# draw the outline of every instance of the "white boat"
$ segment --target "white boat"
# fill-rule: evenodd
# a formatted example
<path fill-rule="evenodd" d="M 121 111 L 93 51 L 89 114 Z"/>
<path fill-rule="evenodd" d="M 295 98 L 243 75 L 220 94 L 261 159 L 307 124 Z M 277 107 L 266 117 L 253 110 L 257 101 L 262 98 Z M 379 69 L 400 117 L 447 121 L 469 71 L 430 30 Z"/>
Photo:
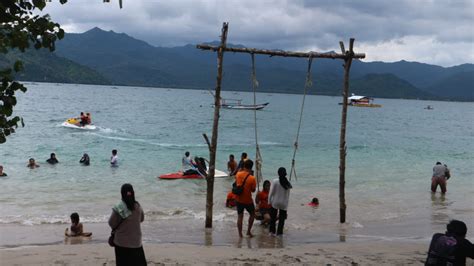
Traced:
<path fill-rule="evenodd" d="M 362 107 L 382 107 L 382 105 L 372 103 L 374 99 L 366 96 L 362 96 L 356 95 L 352 93 L 352 94 L 348 99 L 349 103 L 347 104 L 351 106 Z M 342 103 L 338 103 L 341 105 L 342 105 Z"/>
<path fill-rule="evenodd" d="M 83 130 L 96 130 L 97 128 L 95 125 L 91 124 L 86 125 L 82 126 L 78 123 L 77 119 L 73 118 L 71 118 L 62 123 L 61 126 L 64 127 L 76 129 Z"/>
<path fill-rule="evenodd" d="M 215 169 L 215 173 L 214 177 L 217 178 L 227 177 L 229 176 L 226 172 Z"/>
<path fill-rule="evenodd" d="M 221 99 L 221 107 L 226 109 L 245 110 L 260 110 L 267 106 L 269 104 L 267 101 L 267 103 L 251 105 L 242 104 L 241 101 L 243 100 L 239 99 Z"/>

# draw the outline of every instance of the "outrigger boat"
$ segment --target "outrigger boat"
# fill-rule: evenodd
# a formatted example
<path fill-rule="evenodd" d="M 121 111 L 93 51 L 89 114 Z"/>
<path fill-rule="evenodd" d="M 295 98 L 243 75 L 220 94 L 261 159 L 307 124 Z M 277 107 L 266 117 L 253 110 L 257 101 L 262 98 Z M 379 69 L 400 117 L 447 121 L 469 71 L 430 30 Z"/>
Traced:
<path fill-rule="evenodd" d="M 251 105 L 241 104 L 242 100 L 240 99 L 221 99 L 221 107 L 226 109 L 245 110 L 260 110 L 267 106 L 269 104 L 267 101 L 267 103 Z"/>
<path fill-rule="evenodd" d="M 360 96 L 353 94 L 349 97 L 348 96 L 349 103 L 347 104 L 351 106 L 362 107 L 382 107 L 382 105 L 372 103 L 374 99 L 366 96 Z M 338 103 L 341 105 L 342 105 L 342 103 Z"/>

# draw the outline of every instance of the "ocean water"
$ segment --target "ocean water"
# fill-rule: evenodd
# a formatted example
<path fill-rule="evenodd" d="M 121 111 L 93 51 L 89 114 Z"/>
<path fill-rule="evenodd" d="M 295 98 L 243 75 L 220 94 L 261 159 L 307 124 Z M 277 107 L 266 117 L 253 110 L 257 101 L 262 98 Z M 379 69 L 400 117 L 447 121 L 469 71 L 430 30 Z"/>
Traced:
<path fill-rule="evenodd" d="M 213 236 L 204 230 L 206 180 L 158 180 L 158 175 L 179 170 L 181 158 L 185 151 L 208 158 L 208 151 L 202 133 L 212 136 L 213 98 L 207 91 L 154 88 L 122 87 L 68 84 L 28 83 L 28 93 L 19 95 L 15 114 L 23 117 L 26 124 L 0 146 L 0 161 L 9 177 L 0 178 L 1 191 L 0 196 L 0 246 L 61 241 L 62 230 L 68 225 L 70 212 L 78 212 L 87 229 L 93 230 L 96 241 L 105 240 L 109 230 L 106 224 L 112 206 L 120 199 L 120 186 L 127 182 L 134 186 L 137 199 L 145 209 L 146 219 L 143 228 L 145 242 L 177 242 L 227 244 L 237 242 L 236 211 L 224 208 L 225 197 L 233 181 L 229 178 L 215 179 Z M 347 205 L 347 223 L 340 226 L 338 197 L 339 135 L 341 114 L 340 97 L 307 96 L 296 161 L 298 179 L 293 181 L 285 241 L 291 243 L 335 241 L 347 239 L 382 239 L 425 242 L 435 232 L 442 232 L 450 218 L 466 221 L 472 240 L 474 225 L 474 103 L 377 99 L 383 108 L 349 108 L 347 135 L 346 201 Z M 258 102 L 271 102 L 264 110 L 258 112 L 258 131 L 263 161 L 264 179 L 275 179 L 278 167 L 283 166 L 289 170 L 298 121 L 302 95 L 258 93 Z M 255 158 L 253 111 L 222 110 L 219 131 L 217 168 L 225 171 L 228 155 L 233 154 L 238 158 L 243 151 Z M 448 182 L 448 194 L 430 193 L 431 172 L 436 160 L 445 163 L 451 168 L 452 177 Z M 91 112 L 96 131 L 84 131 L 61 127 L 63 120 L 78 115 L 80 111 Z M 240 98 L 245 103 L 252 103 L 252 93 L 225 91 L 223 98 Z M 111 149 L 118 149 L 120 166 L 114 169 L 109 166 Z M 56 153 L 60 163 L 54 166 L 47 165 L 45 161 L 51 152 Z M 91 156 L 91 166 L 81 166 L 78 161 L 86 151 Z M 31 170 L 25 166 L 29 157 L 34 157 L 42 167 Z M 318 197 L 321 205 L 316 210 L 305 205 L 314 197 Z M 265 231 L 256 224 L 255 232 L 263 237 Z M 434 110 L 423 110 L 426 105 L 434 106 Z"/>

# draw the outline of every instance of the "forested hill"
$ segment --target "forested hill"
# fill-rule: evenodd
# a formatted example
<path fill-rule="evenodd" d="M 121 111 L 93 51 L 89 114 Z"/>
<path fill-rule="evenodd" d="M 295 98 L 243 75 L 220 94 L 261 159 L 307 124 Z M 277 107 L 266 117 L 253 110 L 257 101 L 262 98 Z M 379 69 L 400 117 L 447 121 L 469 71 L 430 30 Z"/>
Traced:
<path fill-rule="evenodd" d="M 0 54 L 0 69 L 11 67 L 16 60 L 20 59 L 23 62 L 24 70 L 17 73 L 16 78 L 22 80 L 44 82 L 74 83 L 87 84 L 110 84 L 110 81 L 105 78 L 98 72 L 88 67 L 79 64 L 70 60 L 49 52 L 49 50 L 41 49 L 43 50 L 28 50 L 27 52 L 23 53 L 16 51 L 12 51 L 6 54 Z"/>
<path fill-rule="evenodd" d="M 173 48 L 156 47 L 122 33 L 94 28 L 82 34 L 66 34 L 65 38 L 57 43 L 56 55 L 70 60 L 97 72 L 112 84 L 125 85 L 203 89 L 214 88 L 216 73 L 216 53 L 198 50 L 194 44 Z M 351 70 L 351 92 L 374 97 L 428 99 L 474 101 L 472 76 L 474 64 L 465 64 L 448 68 L 415 62 L 402 61 L 392 63 L 355 61 Z M 262 56 L 256 56 L 257 76 L 260 85 L 259 90 L 269 92 L 302 93 L 308 61 L 300 58 L 285 58 Z M 320 59 L 313 62 L 313 87 L 310 92 L 314 94 L 333 95 L 340 95 L 342 83 L 342 62 L 338 60 L 326 60 Z M 250 56 L 245 54 L 226 53 L 224 60 L 224 69 L 223 90 L 251 91 L 250 73 Z"/>

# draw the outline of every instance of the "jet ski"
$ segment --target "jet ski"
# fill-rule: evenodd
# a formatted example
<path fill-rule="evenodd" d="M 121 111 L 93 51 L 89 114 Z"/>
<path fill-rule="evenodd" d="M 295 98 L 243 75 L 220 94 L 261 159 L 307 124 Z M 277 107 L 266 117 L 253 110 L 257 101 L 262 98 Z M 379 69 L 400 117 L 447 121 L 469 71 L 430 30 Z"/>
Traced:
<path fill-rule="evenodd" d="M 79 120 L 75 118 L 71 118 L 69 119 L 68 119 L 60 125 L 63 127 L 71 128 L 75 129 L 86 130 L 94 130 L 98 127 L 94 126 L 96 125 L 90 124 L 82 126 Z"/>

